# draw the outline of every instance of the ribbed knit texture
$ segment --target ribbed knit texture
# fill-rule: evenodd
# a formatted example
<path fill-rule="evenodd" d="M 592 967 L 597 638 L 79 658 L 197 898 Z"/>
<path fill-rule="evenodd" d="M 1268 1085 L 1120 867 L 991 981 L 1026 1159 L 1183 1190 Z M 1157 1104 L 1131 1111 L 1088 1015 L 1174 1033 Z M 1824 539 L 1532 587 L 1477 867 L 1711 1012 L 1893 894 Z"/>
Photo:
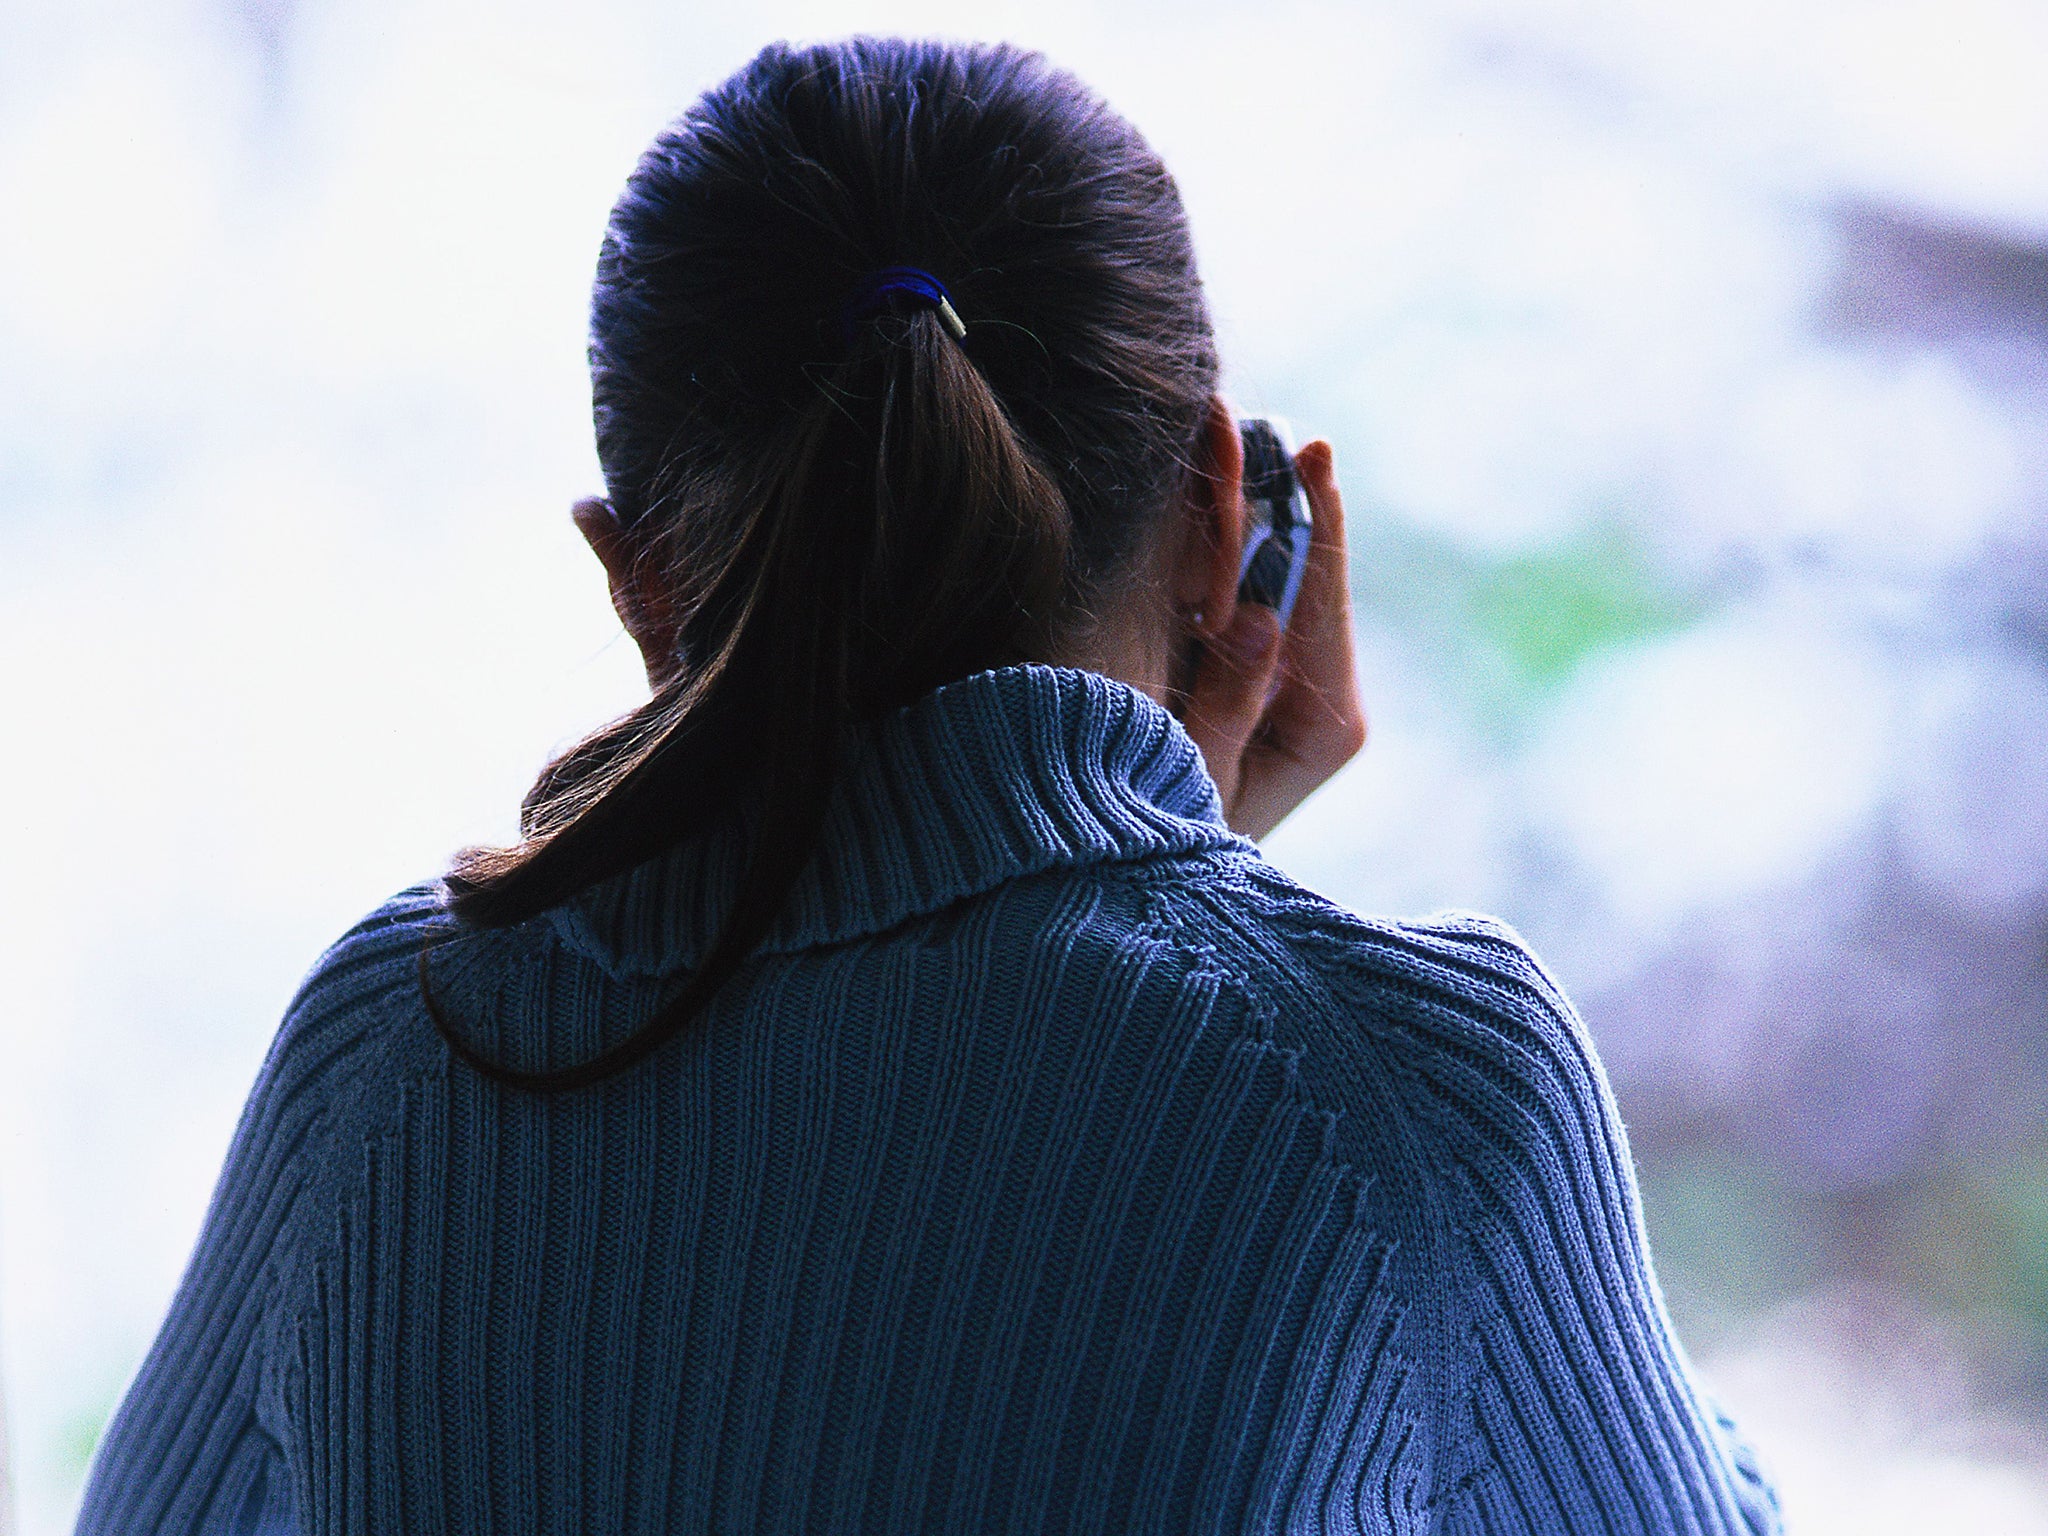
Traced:
<path fill-rule="evenodd" d="M 1126 686 L 1083 671 L 1018 666 L 950 684 L 869 733 L 840 783 L 820 853 L 763 949 L 700 1021 L 641 1068 L 590 1091 L 541 1098 L 499 1088 L 452 1064 L 415 994 L 414 954 L 438 920 L 429 889 L 400 895 L 323 956 L 291 1008 L 245 1110 L 187 1276 L 93 1466 L 81 1531 L 764 1533 L 1723 1532 L 1775 1530 L 1776 1500 L 1690 1377 L 1655 1290 L 1621 1123 L 1580 1021 L 1513 932 L 1486 918 L 1368 922 L 1295 885 L 1227 829 L 1198 753 L 1171 715 Z M 534 1066 L 582 1059 L 647 1017 L 713 935 L 746 837 L 741 825 L 688 844 L 536 921 L 437 951 L 436 993 L 499 1058 Z"/>

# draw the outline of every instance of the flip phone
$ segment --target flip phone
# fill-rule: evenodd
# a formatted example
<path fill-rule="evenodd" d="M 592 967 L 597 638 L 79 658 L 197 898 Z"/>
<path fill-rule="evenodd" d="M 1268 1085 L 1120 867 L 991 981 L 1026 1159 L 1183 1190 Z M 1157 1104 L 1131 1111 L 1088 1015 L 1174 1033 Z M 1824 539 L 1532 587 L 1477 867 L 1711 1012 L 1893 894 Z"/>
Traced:
<path fill-rule="evenodd" d="M 1239 424 L 1244 453 L 1243 495 L 1246 507 L 1245 536 L 1238 592 L 1239 600 L 1255 602 L 1274 609 L 1283 632 L 1291 617 L 1303 578 L 1311 540 L 1312 525 L 1309 504 L 1293 467 L 1294 444 L 1284 421 L 1266 418 L 1245 418 Z"/>

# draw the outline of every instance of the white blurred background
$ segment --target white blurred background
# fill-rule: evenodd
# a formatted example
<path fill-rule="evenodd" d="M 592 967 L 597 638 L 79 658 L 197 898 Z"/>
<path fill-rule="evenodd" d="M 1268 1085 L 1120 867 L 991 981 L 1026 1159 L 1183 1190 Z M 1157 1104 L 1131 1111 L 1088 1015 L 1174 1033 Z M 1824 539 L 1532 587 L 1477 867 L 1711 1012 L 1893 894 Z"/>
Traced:
<path fill-rule="evenodd" d="M 542 758 L 635 698 L 636 670 L 566 508 L 597 485 L 581 356 L 587 284 L 607 206 L 661 122 L 769 39 L 870 30 L 1004 37 L 1039 45 L 1097 85 L 1153 138 L 1184 184 L 1239 402 L 1334 439 L 1350 506 L 1372 746 L 1270 843 L 1285 868 L 1366 911 L 1489 908 L 1523 928 L 1575 995 L 1600 1042 L 1634 1138 L 1660 1272 L 1689 1346 L 1775 1468 L 1797 1532 L 2048 1532 L 2048 11 L 2036 0 L 1386 0 L 1386 4 L 898 3 L 535 6 L 523 0 L 0 0 L 0 1352 L 19 1530 L 64 1532 L 93 1443 L 175 1284 L 245 1091 L 297 977 L 349 921 L 471 840 L 504 836 Z"/>

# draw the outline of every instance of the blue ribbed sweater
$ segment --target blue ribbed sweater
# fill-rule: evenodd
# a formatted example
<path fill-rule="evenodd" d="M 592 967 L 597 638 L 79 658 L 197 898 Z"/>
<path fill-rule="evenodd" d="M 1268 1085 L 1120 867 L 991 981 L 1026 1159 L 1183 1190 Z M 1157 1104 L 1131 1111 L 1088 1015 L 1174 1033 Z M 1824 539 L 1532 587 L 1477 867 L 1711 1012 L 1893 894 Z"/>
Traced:
<path fill-rule="evenodd" d="M 292 1005 L 247 1104 L 187 1275 L 93 1465 L 81 1531 L 777 1533 L 1722 1532 L 1775 1530 L 1776 1500 L 1690 1377 L 1655 1289 L 1622 1127 L 1581 1023 L 1511 930 L 1468 915 L 1409 925 L 1362 919 L 1296 885 L 1228 829 L 1196 748 L 1165 709 L 1091 672 L 1017 666 L 950 684 L 866 734 L 833 799 L 824 844 L 761 951 L 696 1026 L 639 1069 L 590 1091 L 540 1098 L 496 1087 L 451 1062 L 416 997 L 414 955 L 438 919 L 431 887 L 401 894 L 324 955 Z M 585 1058 L 641 1021 L 700 954 L 736 881 L 744 818 L 523 925 L 436 951 L 436 992 L 499 1058 L 534 1067 Z"/>

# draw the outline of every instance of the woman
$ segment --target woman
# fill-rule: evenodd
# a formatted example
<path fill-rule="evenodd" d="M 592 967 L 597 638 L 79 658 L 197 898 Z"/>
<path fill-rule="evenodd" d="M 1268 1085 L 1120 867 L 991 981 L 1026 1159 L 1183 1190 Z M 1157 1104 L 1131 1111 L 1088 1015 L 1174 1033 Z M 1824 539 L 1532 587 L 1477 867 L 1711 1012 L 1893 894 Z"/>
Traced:
<path fill-rule="evenodd" d="M 1137 133 L 1070 78 L 1015 50 L 866 41 L 763 53 L 662 135 L 634 171 L 606 233 L 591 316 L 596 431 L 609 495 L 574 510 L 646 662 L 653 698 L 550 765 L 529 798 L 519 845 L 462 854 L 444 881 L 400 895 L 342 939 L 305 983 L 257 1083 L 176 1304 L 97 1456 L 83 1531 L 1730 1531 L 1773 1527 L 1775 1502 L 1689 1377 L 1651 1279 L 1622 1131 L 1580 1023 L 1511 931 L 1482 918 L 1372 923 L 1329 905 L 1260 860 L 1257 838 L 1361 746 L 1339 500 L 1326 443 L 1301 452 L 1316 541 L 1292 624 L 1237 596 L 1243 466 L 1175 184 Z"/>

